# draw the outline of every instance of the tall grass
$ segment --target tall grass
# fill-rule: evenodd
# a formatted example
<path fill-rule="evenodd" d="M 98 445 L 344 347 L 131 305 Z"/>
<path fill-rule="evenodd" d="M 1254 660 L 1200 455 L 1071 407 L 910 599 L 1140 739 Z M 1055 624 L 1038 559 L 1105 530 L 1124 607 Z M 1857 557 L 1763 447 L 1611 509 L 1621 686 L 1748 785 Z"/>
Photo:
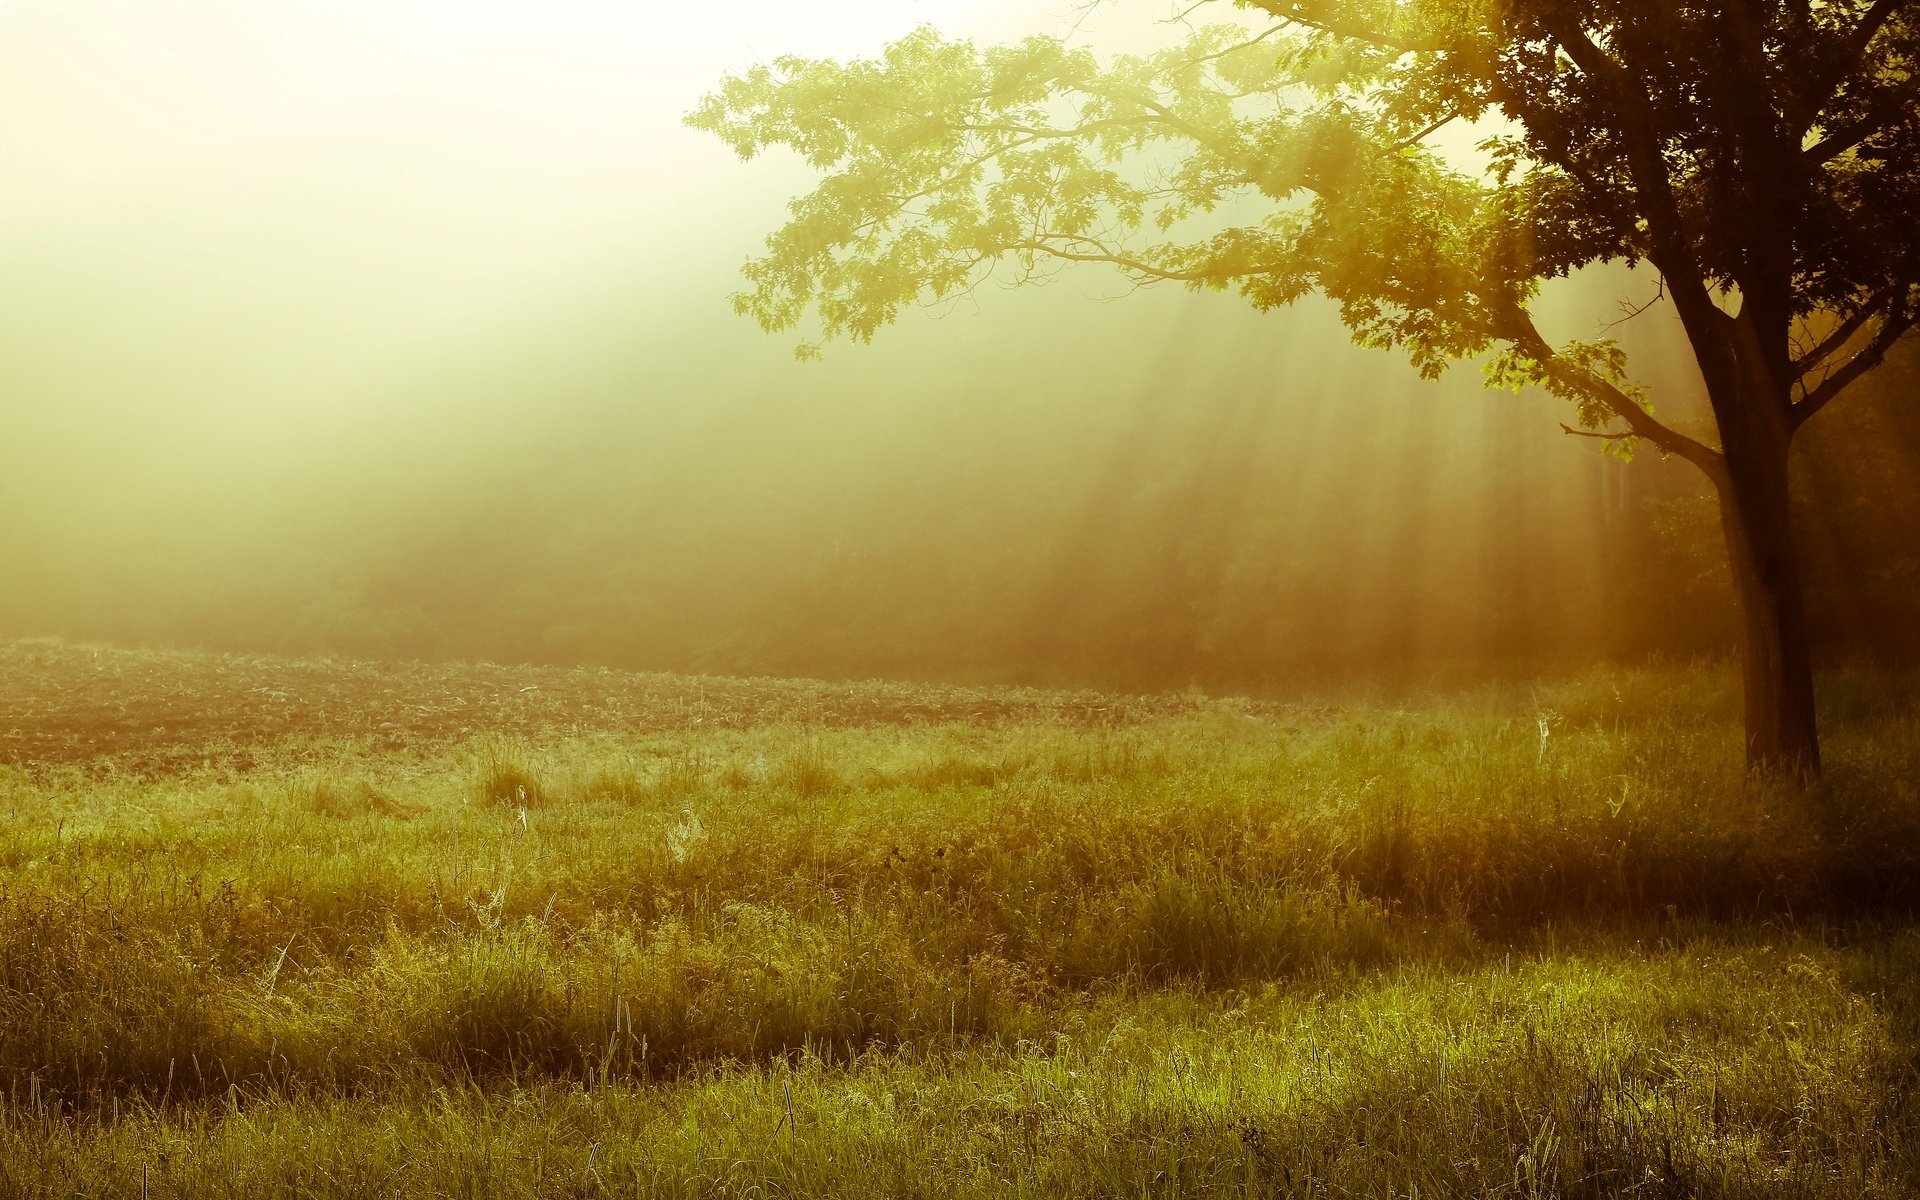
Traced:
<path fill-rule="evenodd" d="M 1591 954 L 1548 953 L 1467 970 L 1403 966 L 1352 981 L 1335 995 L 1281 988 L 1113 996 L 1061 1012 L 1050 1035 L 990 1050 L 870 1053 L 839 1067 L 808 1052 L 763 1068 L 718 1064 L 650 1089 L 607 1087 L 603 1077 L 506 1089 L 396 1082 L 375 1096 L 334 1092 L 168 1109 L 130 1102 L 115 1118 L 76 1117 L 20 1092 L 0 1112 L 0 1177 L 14 1194 L 351 1197 L 380 1195 L 593 1196 L 1225 1196 L 1908 1197 L 1920 1183 L 1914 1081 L 1920 946 L 1911 933 L 1846 950 L 1804 936 L 1723 939 L 1696 929 L 1662 949 L 1596 945 Z"/>
<path fill-rule="evenodd" d="M 545 1195 L 649 1192 L 699 1177 L 714 1188 L 817 1194 L 1339 1194 L 1877 1194 L 1914 1184 L 1915 906 L 1920 900 L 1920 723 L 1907 680 L 1847 676 L 1830 683 L 1829 780 L 1804 795 L 1744 778 L 1731 693 L 1705 670 L 1610 673 L 1423 702 L 1251 712 L 1224 702 L 1193 715 L 1097 728 L 1037 722 L 491 739 L 424 755 L 288 743 L 242 774 L 217 766 L 154 778 L 15 769 L 0 778 L 0 1087 L 8 1096 L 0 1165 L 36 1188 L 128 1191 L 127 1163 L 187 1195 L 227 1172 L 236 1194 L 355 1194 L 348 1145 L 364 1143 L 402 1191 Z M 548 1154 L 559 1174 L 512 1163 Z"/>

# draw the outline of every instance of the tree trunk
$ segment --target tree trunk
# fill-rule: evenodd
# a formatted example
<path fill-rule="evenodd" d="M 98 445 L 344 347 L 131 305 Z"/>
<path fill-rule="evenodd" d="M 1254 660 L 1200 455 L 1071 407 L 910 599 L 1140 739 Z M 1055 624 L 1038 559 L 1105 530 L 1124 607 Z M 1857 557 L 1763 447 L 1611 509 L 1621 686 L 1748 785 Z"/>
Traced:
<path fill-rule="evenodd" d="M 1743 664 L 1747 761 L 1750 770 L 1812 778 L 1820 772 L 1811 654 L 1799 566 L 1791 528 L 1788 491 L 1788 438 L 1767 430 L 1741 430 L 1749 436 L 1729 436 L 1723 424 L 1726 475 L 1718 481 L 1723 530 L 1742 621 L 1741 650 Z"/>

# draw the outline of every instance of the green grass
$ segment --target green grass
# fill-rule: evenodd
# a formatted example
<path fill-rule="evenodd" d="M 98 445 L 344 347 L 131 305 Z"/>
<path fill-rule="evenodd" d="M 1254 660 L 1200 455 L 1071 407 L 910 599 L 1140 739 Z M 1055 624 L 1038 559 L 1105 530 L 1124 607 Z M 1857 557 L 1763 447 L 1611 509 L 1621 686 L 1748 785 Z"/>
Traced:
<path fill-rule="evenodd" d="M 1426 699 L 1289 706 L 1210 702 L 914 722 L 810 719 L 623 732 L 623 722 L 587 719 L 394 745 L 300 736 L 124 760 L 107 753 L 0 770 L 0 1195 L 1543 1195 L 1908 1196 L 1920 1191 L 1920 794 L 1920 716 L 1912 678 L 1843 673 L 1826 681 L 1829 778 L 1805 795 L 1742 777 L 1735 699 L 1721 671 L 1705 668 L 1618 671 Z"/>

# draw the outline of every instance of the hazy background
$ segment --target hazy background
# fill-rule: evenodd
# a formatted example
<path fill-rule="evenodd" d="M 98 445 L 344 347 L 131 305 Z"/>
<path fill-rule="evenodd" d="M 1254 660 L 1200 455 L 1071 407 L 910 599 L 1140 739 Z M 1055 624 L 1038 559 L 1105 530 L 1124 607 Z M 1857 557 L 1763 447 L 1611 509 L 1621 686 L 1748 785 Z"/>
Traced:
<path fill-rule="evenodd" d="M 724 72 L 782 52 L 866 53 L 923 21 L 987 39 L 1067 27 L 1070 5 L 887 0 L 800 7 L 770 0 L 668 7 L 596 0 L 5 0 L 0 28 L 0 633 L 369 656 L 485 658 L 724 672 L 1262 688 L 1301 678 L 1524 670 L 1599 657 L 1716 651 L 1730 635 L 1715 516 L 1692 469 L 1647 455 L 1626 467 L 1557 432 L 1567 408 L 1543 396 L 1482 392 L 1472 366 L 1425 385 L 1398 358 L 1356 350 L 1323 306 L 1258 317 L 1227 297 L 1128 289 L 1098 269 L 910 319 L 871 348 L 837 347 L 812 366 L 728 310 L 738 268 L 808 178 L 791 162 L 743 164 L 679 119 Z M 1798 471 L 1834 497 L 1801 506 L 1822 645 L 1829 654 L 1914 655 L 1920 648 L 1920 370 L 1909 355 L 1814 425 Z M 1697 404 L 1692 369 L 1670 321 L 1656 310 L 1619 330 L 1667 414 Z M 1553 296 L 1546 316 L 1560 334 L 1589 336 L 1651 282 L 1576 280 Z M 1080 36 L 1137 42 L 1166 9 L 1137 0 L 1134 23 L 1094 22 Z"/>

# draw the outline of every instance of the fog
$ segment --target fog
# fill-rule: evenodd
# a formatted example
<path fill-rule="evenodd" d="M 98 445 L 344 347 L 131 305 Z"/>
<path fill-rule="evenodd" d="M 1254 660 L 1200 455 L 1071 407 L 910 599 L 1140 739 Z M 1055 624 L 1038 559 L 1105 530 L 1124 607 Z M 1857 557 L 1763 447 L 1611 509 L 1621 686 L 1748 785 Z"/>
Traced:
<path fill-rule="evenodd" d="M 1066 270 L 1041 289 L 988 288 L 809 365 L 728 308 L 740 266 L 809 178 L 794 162 L 742 163 L 680 118 L 726 72 L 779 53 L 865 54 L 923 21 L 986 39 L 1067 27 L 1071 7 L 873 0 L 806 11 L 769 0 L 668 9 L 586 0 L 467 3 L 12 0 L 0 12 L 0 634 L 282 652 L 606 664 L 652 669 L 1176 687 L 1280 687 L 1302 677 L 1494 672 L 1652 653 L 1715 653 L 1731 636 L 1711 506 L 1691 469 L 1646 452 L 1628 466 L 1558 429 L 1568 410 L 1547 396 L 1484 391 L 1472 364 L 1425 384 L 1398 357 L 1354 349 L 1329 309 L 1314 302 L 1262 317 L 1229 296 L 1141 290 L 1098 268 Z M 1846 500 L 1810 510 L 1815 607 L 1828 653 L 1912 654 L 1920 537 L 1913 363 L 1903 360 L 1809 442 L 1802 474 L 1844 472 Z M 1615 328 L 1660 404 L 1686 425 L 1698 385 L 1673 321 L 1658 307 Z M 1624 275 L 1568 281 L 1544 306 L 1553 333 L 1593 337 L 1654 284 Z M 1080 36 L 1136 42 L 1155 28 L 1113 18 Z"/>

